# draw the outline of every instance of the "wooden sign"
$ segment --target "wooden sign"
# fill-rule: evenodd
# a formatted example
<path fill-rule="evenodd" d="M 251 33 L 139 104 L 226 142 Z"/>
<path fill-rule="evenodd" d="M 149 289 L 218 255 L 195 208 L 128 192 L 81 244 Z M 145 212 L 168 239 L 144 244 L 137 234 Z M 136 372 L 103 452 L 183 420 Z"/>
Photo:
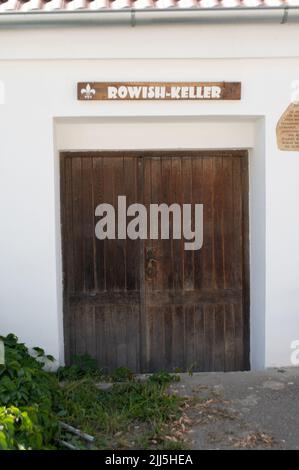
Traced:
<path fill-rule="evenodd" d="M 276 130 L 277 142 L 278 148 L 283 151 L 299 151 L 299 102 L 295 102 L 290 104 L 279 120 L 277 126 Z"/>
<path fill-rule="evenodd" d="M 113 83 L 99 82 L 80 82 L 77 88 L 77 98 L 82 101 L 99 100 L 109 101 L 122 100 L 138 101 L 143 100 L 149 101 L 156 100 L 171 100 L 175 101 L 184 100 L 241 100 L 241 82 L 191 82 L 184 83 L 178 82 L 161 83 L 151 82 L 139 82 L 127 83 L 117 82 Z"/>

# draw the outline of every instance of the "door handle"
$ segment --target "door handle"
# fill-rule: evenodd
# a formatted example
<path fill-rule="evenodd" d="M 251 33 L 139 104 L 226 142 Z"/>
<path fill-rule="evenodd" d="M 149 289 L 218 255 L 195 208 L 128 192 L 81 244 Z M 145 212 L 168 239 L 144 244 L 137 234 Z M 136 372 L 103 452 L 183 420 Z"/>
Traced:
<path fill-rule="evenodd" d="M 151 247 L 146 247 L 145 260 L 145 269 L 146 279 L 151 280 L 156 274 L 157 268 L 156 264 L 158 260 L 158 259 L 154 254 L 153 248 Z"/>

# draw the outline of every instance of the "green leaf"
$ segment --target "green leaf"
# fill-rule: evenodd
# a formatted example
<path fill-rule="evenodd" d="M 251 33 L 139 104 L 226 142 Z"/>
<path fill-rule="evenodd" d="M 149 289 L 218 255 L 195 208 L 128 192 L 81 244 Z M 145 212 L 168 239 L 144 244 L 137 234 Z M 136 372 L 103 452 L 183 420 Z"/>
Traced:
<path fill-rule="evenodd" d="M 42 348 L 38 347 L 34 347 L 33 350 L 37 353 L 37 357 L 43 356 L 45 355 L 45 351 Z"/>

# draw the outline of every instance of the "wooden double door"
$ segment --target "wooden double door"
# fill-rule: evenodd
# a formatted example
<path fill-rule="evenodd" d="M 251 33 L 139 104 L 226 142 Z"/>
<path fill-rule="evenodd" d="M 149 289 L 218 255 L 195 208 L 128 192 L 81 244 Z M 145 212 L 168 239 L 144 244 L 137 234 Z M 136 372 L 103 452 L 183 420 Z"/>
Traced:
<path fill-rule="evenodd" d="M 88 354 L 97 359 L 99 366 L 109 371 L 124 365 L 135 372 L 172 371 L 177 369 L 198 371 L 243 370 L 249 368 L 249 273 L 248 250 L 248 161 L 246 151 L 118 151 L 114 152 L 66 152 L 61 154 L 61 206 L 63 269 L 65 357 L 68 364 L 75 355 Z M 95 215 L 95 208 L 102 203 L 108 203 L 116 208 L 119 195 L 125 195 L 127 204 L 141 203 L 148 209 L 150 204 L 203 204 L 203 245 L 200 250 L 190 251 L 184 249 L 185 239 L 172 239 L 173 222 L 170 217 L 170 239 L 111 239 L 99 240 L 95 235 L 95 227 L 98 219 Z"/>

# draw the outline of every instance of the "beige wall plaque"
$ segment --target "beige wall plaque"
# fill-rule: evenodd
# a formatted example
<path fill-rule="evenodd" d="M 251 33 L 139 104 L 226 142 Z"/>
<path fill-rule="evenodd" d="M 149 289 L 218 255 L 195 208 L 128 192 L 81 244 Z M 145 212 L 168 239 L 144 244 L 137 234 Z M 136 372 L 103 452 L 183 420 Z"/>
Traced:
<path fill-rule="evenodd" d="M 279 149 L 283 151 L 299 151 L 299 102 L 291 103 L 282 115 L 278 122 L 276 130 L 277 144 Z"/>

